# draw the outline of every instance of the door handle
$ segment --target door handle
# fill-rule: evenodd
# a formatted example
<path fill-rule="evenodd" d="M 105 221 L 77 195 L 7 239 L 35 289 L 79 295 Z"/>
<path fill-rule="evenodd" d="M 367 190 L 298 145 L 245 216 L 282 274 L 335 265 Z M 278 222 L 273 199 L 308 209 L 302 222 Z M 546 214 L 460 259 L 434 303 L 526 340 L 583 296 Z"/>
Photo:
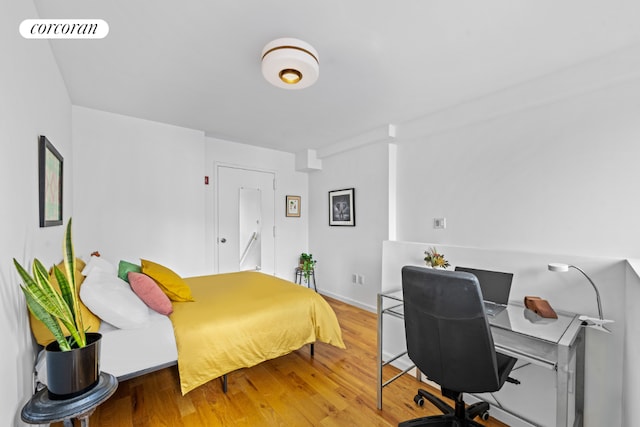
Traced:
<path fill-rule="evenodd" d="M 222 238 L 218 241 L 220 241 L 220 243 L 226 243 L 226 238 Z"/>

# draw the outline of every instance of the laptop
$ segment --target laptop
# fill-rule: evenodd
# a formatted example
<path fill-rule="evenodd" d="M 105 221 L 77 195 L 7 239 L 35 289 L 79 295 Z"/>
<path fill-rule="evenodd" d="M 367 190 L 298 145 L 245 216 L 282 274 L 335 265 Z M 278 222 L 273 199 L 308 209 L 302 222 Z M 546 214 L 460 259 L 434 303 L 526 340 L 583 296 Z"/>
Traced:
<path fill-rule="evenodd" d="M 485 312 L 489 315 L 493 317 L 505 309 L 508 302 L 513 277 L 513 273 L 508 273 L 456 266 L 454 271 L 461 271 L 473 274 L 477 277 L 481 290 L 485 307 Z"/>

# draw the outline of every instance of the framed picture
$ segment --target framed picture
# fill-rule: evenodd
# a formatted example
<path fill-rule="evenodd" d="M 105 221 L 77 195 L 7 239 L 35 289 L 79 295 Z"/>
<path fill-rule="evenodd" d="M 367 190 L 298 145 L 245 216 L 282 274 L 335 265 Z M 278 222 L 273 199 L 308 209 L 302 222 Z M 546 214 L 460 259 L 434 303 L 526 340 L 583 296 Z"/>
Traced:
<path fill-rule="evenodd" d="M 301 197 L 297 196 L 287 195 L 286 198 L 286 217 L 300 217 L 301 207 Z"/>
<path fill-rule="evenodd" d="M 348 189 L 329 191 L 329 226 L 355 226 L 355 215 L 354 188 Z"/>
<path fill-rule="evenodd" d="M 44 227 L 62 225 L 63 221 L 63 158 L 50 141 L 44 136 L 39 136 L 38 156 L 39 172 L 39 217 L 40 227 Z"/>

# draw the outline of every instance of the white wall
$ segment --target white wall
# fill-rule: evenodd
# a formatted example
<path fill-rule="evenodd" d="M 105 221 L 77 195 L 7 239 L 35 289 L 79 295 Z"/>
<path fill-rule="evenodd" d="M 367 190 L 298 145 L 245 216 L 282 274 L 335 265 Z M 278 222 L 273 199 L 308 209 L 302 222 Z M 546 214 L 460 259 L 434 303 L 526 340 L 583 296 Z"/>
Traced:
<path fill-rule="evenodd" d="M 215 273 L 215 164 L 234 165 L 275 172 L 277 184 L 275 207 L 277 233 L 276 244 L 276 275 L 293 280 L 293 270 L 300 252 L 307 251 L 307 174 L 295 171 L 295 158 L 293 154 L 258 148 L 246 145 L 207 137 L 200 131 L 74 106 L 73 110 L 73 130 L 75 170 L 75 239 L 78 253 L 85 256 L 97 249 L 105 258 L 116 262 L 123 258 L 135 262 L 140 258 L 147 258 L 167 265 L 183 276 Z M 286 194 L 302 195 L 302 218 L 285 218 L 284 212 Z M 204 176 L 209 176 L 209 186 L 204 183 Z"/>
<path fill-rule="evenodd" d="M 2 382 L 0 389 L 0 426 L 17 426 L 24 425 L 20 419 L 21 408 L 32 395 L 33 349 L 26 308 L 12 261 L 14 257 L 24 265 L 30 266 L 35 255 L 46 264 L 52 264 L 62 259 L 62 226 L 39 228 L 38 205 L 38 135 L 46 135 L 64 158 L 64 202 L 63 213 L 66 220 L 73 211 L 72 197 L 71 110 L 70 100 L 47 41 L 41 40 L 25 40 L 19 35 L 18 26 L 23 19 L 38 17 L 33 2 L 12 2 L 11 7 L 3 7 L 0 16 L 0 51 L 3 57 L 3 65 L 0 69 L 0 143 L 3 152 L 0 158 L 0 235 L 2 239 L 0 246 L 0 335 L 3 339 L 0 375 Z"/>
<path fill-rule="evenodd" d="M 316 268 L 316 275 L 319 291 L 371 310 L 375 310 L 376 296 L 380 289 L 382 242 L 388 238 L 389 200 L 389 158 L 390 146 L 386 143 L 379 143 L 366 146 L 322 159 L 322 171 L 309 173 L 310 215 L 309 233 L 310 239 L 310 251 L 318 261 Z M 354 187 L 356 227 L 337 226 L 329 226 L 328 191 Z M 353 273 L 364 276 L 365 282 L 362 286 L 352 283 Z"/>
<path fill-rule="evenodd" d="M 637 184 L 640 180 L 638 161 L 640 157 L 640 80 L 633 80 L 563 100 L 399 144 L 398 153 L 398 231 L 398 240 L 444 243 L 469 246 L 627 258 L 640 256 L 640 240 L 632 237 L 640 235 L 640 200 L 637 196 Z M 433 217 L 447 217 L 446 230 L 433 230 Z"/>
<path fill-rule="evenodd" d="M 308 230 L 310 207 L 307 190 L 308 184 L 308 177 L 306 173 L 295 171 L 295 158 L 293 154 L 268 149 L 258 148 L 243 144 L 206 137 L 206 173 L 210 178 L 210 183 L 206 198 L 207 219 L 206 244 L 207 259 L 216 260 L 215 211 L 215 168 L 217 164 L 239 166 L 250 169 L 254 169 L 275 173 L 276 178 L 275 203 L 276 247 L 275 268 L 275 275 L 293 281 L 294 269 L 297 265 L 300 253 L 308 251 Z M 301 217 L 285 217 L 285 195 L 296 195 L 301 196 Z"/>
<path fill-rule="evenodd" d="M 74 226 L 76 253 L 86 257 L 96 249 L 103 257 L 115 263 L 122 259 L 137 263 L 141 257 L 163 264 L 184 276 L 210 273 L 205 258 L 205 187 L 204 136 L 202 132 L 135 118 L 73 106 L 73 130 L 75 173 L 74 190 L 75 209 Z"/>
<path fill-rule="evenodd" d="M 622 425 L 626 426 L 633 425 L 637 414 L 636 409 L 640 400 L 640 367 L 638 363 L 640 352 L 640 339 L 640 310 L 638 310 L 637 303 L 640 299 L 640 259 L 628 260 L 626 280 L 625 304 L 626 322 L 624 341 L 624 352 L 623 373 L 624 371 L 622 405 L 623 410 L 622 417 Z"/>

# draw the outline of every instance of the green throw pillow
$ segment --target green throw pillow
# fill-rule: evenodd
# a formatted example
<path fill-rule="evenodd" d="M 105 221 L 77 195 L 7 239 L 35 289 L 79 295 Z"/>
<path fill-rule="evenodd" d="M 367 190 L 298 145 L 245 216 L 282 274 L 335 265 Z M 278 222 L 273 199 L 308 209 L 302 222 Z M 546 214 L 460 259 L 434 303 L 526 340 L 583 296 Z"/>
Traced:
<path fill-rule="evenodd" d="M 128 277 L 128 272 L 132 272 L 141 273 L 141 267 L 142 266 L 122 260 L 119 262 L 118 273 L 118 277 L 124 280 L 128 283 L 129 282 Z"/>

